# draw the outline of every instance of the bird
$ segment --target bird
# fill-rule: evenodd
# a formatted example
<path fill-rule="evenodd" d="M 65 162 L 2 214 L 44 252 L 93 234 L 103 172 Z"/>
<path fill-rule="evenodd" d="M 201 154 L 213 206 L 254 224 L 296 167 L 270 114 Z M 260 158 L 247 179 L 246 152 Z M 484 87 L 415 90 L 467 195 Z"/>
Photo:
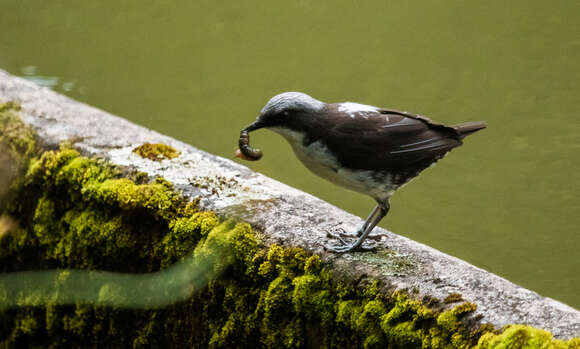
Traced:
<path fill-rule="evenodd" d="M 243 155 L 238 149 L 238 156 L 247 160 L 258 160 L 262 155 L 251 158 L 254 153 L 245 153 L 243 145 L 250 149 L 248 133 L 262 128 L 276 132 L 288 141 L 298 159 L 313 173 L 341 187 L 370 196 L 378 203 L 357 232 L 341 234 L 357 238 L 350 244 L 339 238 L 341 245 L 325 246 L 330 251 L 340 253 L 361 250 L 363 242 L 374 228 L 387 214 L 390 208 L 389 200 L 395 191 L 416 177 L 425 169 L 433 165 L 453 149 L 461 145 L 465 137 L 485 128 L 487 124 L 482 121 L 468 122 L 448 126 L 421 115 L 352 102 L 326 103 L 300 92 L 285 92 L 272 97 L 264 106 L 255 121 L 241 131 L 240 145 Z"/>

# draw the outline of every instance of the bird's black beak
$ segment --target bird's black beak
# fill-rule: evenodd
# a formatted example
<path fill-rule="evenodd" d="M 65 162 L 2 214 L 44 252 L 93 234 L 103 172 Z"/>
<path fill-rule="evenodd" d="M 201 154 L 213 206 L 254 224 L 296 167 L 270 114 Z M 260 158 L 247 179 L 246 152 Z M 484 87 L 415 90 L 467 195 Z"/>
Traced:
<path fill-rule="evenodd" d="M 243 131 L 251 132 L 252 131 L 257 130 L 266 126 L 265 124 L 259 116 L 256 121 L 250 125 L 245 128 L 244 129 Z"/>

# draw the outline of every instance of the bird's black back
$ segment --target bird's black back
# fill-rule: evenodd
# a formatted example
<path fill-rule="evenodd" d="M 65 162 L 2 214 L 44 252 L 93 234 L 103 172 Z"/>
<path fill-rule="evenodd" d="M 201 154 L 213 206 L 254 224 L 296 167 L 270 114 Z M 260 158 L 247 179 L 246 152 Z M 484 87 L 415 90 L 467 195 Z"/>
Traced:
<path fill-rule="evenodd" d="M 375 112 L 348 113 L 339 111 L 339 104 L 328 104 L 323 112 L 315 115 L 303 115 L 297 119 L 294 126 L 307 135 L 305 143 L 322 142 L 338 160 L 343 167 L 355 170 L 369 170 L 392 174 L 396 176 L 402 184 L 441 158 L 452 149 L 462 144 L 461 140 L 464 136 L 458 127 L 446 126 L 432 121 L 424 117 L 394 110 L 380 109 Z M 473 132 L 475 127 L 470 127 L 468 131 Z"/>

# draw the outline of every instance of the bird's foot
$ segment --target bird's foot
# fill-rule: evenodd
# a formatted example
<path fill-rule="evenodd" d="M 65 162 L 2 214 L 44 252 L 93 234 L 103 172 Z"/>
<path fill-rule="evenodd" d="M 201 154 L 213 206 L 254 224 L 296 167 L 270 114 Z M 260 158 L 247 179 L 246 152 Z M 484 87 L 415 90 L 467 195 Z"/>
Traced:
<path fill-rule="evenodd" d="M 334 238 L 340 241 L 340 245 L 326 246 L 325 245 L 325 249 L 336 253 L 343 253 L 353 251 L 375 251 L 377 243 L 376 242 L 370 243 L 372 244 L 367 244 L 368 240 L 363 244 L 359 246 L 355 246 L 356 243 L 349 243 L 344 240 L 343 237 L 355 238 L 359 235 L 355 233 L 347 233 L 343 231 L 345 234 L 327 232 L 327 237 Z"/>
<path fill-rule="evenodd" d="M 343 237 L 348 238 L 356 238 L 360 236 L 361 232 L 360 231 L 352 232 L 348 232 L 343 229 L 344 228 L 337 227 L 333 229 L 336 231 L 334 232 L 327 232 L 327 236 L 330 237 L 335 238 L 339 240 L 344 244 L 346 244 L 346 242 L 342 239 Z M 386 239 L 387 235 L 383 233 L 371 233 L 367 235 L 368 240 L 369 239 L 379 241 L 384 237 Z"/>
<path fill-rule="evenodd" d="M 376 244 L 369 245 L 363 244 L 359 246 L 355 246 L 355 244 L 349 244 L 345 243 L 341 238 L 342 245 L 326 246 L 324 246 L 325 249 L 329 251 L 337 253 L 356 252 L 361 252 L 376 251 Z"/>
<path fill-rule="evenodd" d="M 327 232 L 327 237 L 333 238 L 338 240 L 344 245 L 348 244 L 347 243 L 343 238 L 355 238 L 357 237 L 357 233 L 349 233 L 342 229 L 343 228 L 339 228 L 335 230 L 337 231 L 335 232 Z"/>

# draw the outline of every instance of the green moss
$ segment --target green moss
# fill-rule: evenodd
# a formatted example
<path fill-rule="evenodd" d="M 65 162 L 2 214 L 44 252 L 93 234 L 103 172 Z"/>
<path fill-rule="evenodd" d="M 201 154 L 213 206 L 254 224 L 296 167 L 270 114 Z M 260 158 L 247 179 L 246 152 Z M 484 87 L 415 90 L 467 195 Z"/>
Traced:
<path fill-rule="evenodd" d="M 0 211 L 5 210 L 8 203 L 17 204 L 15 198 L 8 195 L 18 192 L 15 188 L 22 184 L 22 172 L 26 170 L 30 158 L 37 153 L 38 149 L 36 143 L 36 139 L 34 131 L 28 126 L 23 123 L 18 114 L 20 110 L 20 104 L 13 102 L 7 102 L 5 103 L 0 103 Z M 6 229 L 0 228 L 0 232 Z"/>
<path fill-rule="evenodd" d="M 137 184 L 127 178 L 118 178 L 121 174 L 113 168 L 104 165 L 100 161 L 79 156 L 77 151 L 65 148 L 58 152 L 47 151 L 38 159 L 33 160 L 26 177 L 29 182 L 38 186 L 47 191 L 61 191 L 60 195 L 66 193 L 69 201 L 80 200 L 110 207 L 115 207 L 125 211 L 143 211 L 159 219 L 171 220 L 179 210 L 185 210 L 183 198 L 173 191 L 173 184 L 159 178 L 150 183 L 142 184 Z"/>
<path fill-rule="evenodd" d="M 476 348 L 481 349 L 507 349 L 512 348 L 533 349 L 537 348 L 554 349 L 565 349 L 580 348 L 580 338 L 576 338 L 565 341 L 557 340 L 553 339 L 551 334 L 547 331 L 523 325 L 509 325 L 501 334 L 489 333 L 483 335 L 480 339 Z"/>
<path fill-rule="evenodd" d="M 444 299 L 444 303 L 447 304 L 455 303 L 463 301 L 462 295 L 458 293 L 451 293 Z"/>
<path fill-rule="evenodd" d="M 454 333 L 460 328 L 462 324 L 459 318 L 468 313 L 475 311 L 477 307 L 475 304 L 466 302 L 442 313 L 437 317 L 437 323 L 441 328 L 444 333 Z"/>
<path fill-rule="evenodd" d="M 4 103 L 0 103 L 0 143 L 7 147 L 13 158 L 22 166 L 27 164 L 27 160 L 37 152 L 35 135 L 34 131 L 23 123 L 18 114 L 20 110 L 20 104 L 13 102 L 8 102 Z"/>
<path fill-rule="evenodd" d="M 334 319 L 334 301 L 331 290 L 326 289 L 322 287 L 323 283 L 329 283 L 321 279 L 321 277 L 310 274 L 295 277 L 292 281 L 294 288 L 292 295 L 292 302 L 296 312 L 304 314 L 307 320 L 321 320 L 323 326 L 330 324 Z"/>
<path fill-rule="evenodd" d="M 0 240 L 0 268 L 2 272 L 54 268 L 92 269 L 134 273 L 149 273 L 172 268 L 176 262 L 191 263 L 198 277 L 191 281 L 195 294 L 183 288 L 178 304 L 153 308 L 127 309 L 80 304 L 58 305 L 59 289 L 71 276 L 70 271 L 59 272 L 54 281 L 55 295 L 47 298 L 43 290 L 11 294 L 0 283 L 0 304 L 7 304 L 8 297 L 16 297 L 21 307 L 0 310 L 0 346 L 75 347 L 275 347 L 454 348 L 478 347 L 485 348 L 529 347 L 572 348 L 578 341 L 561 342 L 553 340 L 548 333 L 525 327 L 510 326 L 501 335 L 491 327 L 471 328 L 466 320 L 477 307 L 471 303 L 463 303 L 442 312 L 439 302 L 420 301 L 403 292 L 385 293 L 378 281 L 356 283 L 339 279 L 321 261 L 320 256 L 308 254 L 304 249 L 261 245 L 248 224 L 230 220 L 223 222 L 212 212 L 200 212 L 195 202 L 188 202 L 176 192 L 171 184 L 161 179 L 149 181 L 141 174 L 136 182 L 123 177 L 121 172 L 101 161 L 80 156 L 76 150 L 64 148 L 59 151 L 49 151 L 32 160 L 21 186 L 16 188 L 23 205 L 7 205 L 6 212 L 25 223 L 12 227 Z M 117 282 L 106 282 L 95 290 L 99 302 L 107 304 L 126 303 L 135 295 Z M 392 256 L 395 262 L 382 267 L 389 273 L 408 267 L 409 261 Z"/>
<path fill-rule="evenodd" d="M 145 158 L 155 161 L 160 161 L 166 159 L 172 159 L 177 157 L 181 154 L 176 149 L 168 145 L 160 143 L 153 144 L 151 143 L 145 143 L 133 149 L 133 152 Z"/>
<path fill-rule="evenodd" d="M 162 266 L 167 266 L 188 255 L 189 252 L 193 251 L 198 241 L 219 224 L 219 220 L 213 212 L 197 212 L 187 217 L 179 217 L 169 222 L 169 232 L 162 238 L 160 247 L 165 257 L 162 262 Z"/>

